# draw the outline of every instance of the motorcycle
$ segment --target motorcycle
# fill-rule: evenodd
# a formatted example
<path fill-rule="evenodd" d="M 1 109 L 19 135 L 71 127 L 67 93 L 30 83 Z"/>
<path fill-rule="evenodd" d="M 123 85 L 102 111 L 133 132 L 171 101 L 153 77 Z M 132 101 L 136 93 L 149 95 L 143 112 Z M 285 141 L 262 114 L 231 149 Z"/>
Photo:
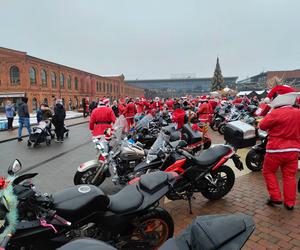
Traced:
<path fill-rule="evenodd" d="M 159 247 L 164 241 L 173 236 L 174 228 L 173 220 L 167 211 L 158 207 L 159 200 L 168 192 L 176 179 L 176 173 L 159 172 L 141 176 L 140 180 L 132 185 L 129 185 L 114 195 L 105 195 L 100 188 L 90 185 L 83 185 L 67 188 L 51 195 L 42 194 L 37 191 L 31 180 L 38 173 L 32 173 L 16 176 L 23 166 L 16 159 L 8 170 L 9 177 L 1 180 L 1 186 L 0 215 L 5 222 L 0 229 L 0 241 L 5 249 L 55 249 L 78 237 L 90 237 L 109 242 L 119 249 L 153 248 Z"/>
<path fill-rule="evenodd" d="M 158 250 L 199 250 L 197 249 L 206 250 L 216 249 L 231 250 L 236 250 L 241 249 L 254 231 L 255 227 L 253 219 L 248 215 L 241 214 L 218 215 L 213 215 L 199 216 L 182 232 L 176 238 L 172 238 L 165 242 Z M 101 250 L 115 250 L 117 249 L 103 242 L 92 240 L 94 239 L 78 239 L 58 249 L 59 250 L 73 250 L 78 249 Z"/>
<path fill-rule="evenodd" d="M 263 166 L 264 157 L 266 153 L 267 137 L 267 133 L 266 133 L 262 131 L 260 132 L 258 132 L 258 138 L 260 139 L 260 143 L 257 144 L 250 149 L 246 156 L 246 158 L 245 160 L 247 168 L 254 172 L 259 171 L 261 171 Z"/>
<path fill-rule="evenodd" d="M 217 145 L 206 150 L 196 156 L 184 150 L 187 144 L 186 141 L 168 142 L 168 136 L 161 132 L 161 133 L 157 141 L 149 151 L 145 161 L 139 164 L 135 169 L 135 176 L 138 173 L 147 173 L 158 170 L 168 172 L 174 172 L 178 173 L 180 178 L 175 183 L 170 191 L 166 196 L 169 200 L 177 200 L 181 199 L 188 200 L 190 213 L 192 213 L 191 206 L 191 201 L 195 192 L 200 192 L 206 198 L 210 200 L 216 200 L 225 196 L 233 187 L 235 180 L 235 175 L 232 169 L 224 164 L 230 159 L 232 159 L 235 165 L 235 167 L 241 171 L 243 169 L 243 165 L 233 147 L 229 145 Z M 133 180 L 128 183 L 135 182 Z"/>

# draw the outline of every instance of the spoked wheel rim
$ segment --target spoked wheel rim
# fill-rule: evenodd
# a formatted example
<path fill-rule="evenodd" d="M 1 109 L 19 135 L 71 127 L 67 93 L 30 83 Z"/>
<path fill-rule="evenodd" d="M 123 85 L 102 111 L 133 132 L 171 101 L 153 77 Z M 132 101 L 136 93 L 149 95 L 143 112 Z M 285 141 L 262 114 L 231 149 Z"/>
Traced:
<path fill-rule="evenodd" d="M 262 158 L 260 155 L 256 154 L 252 156 L 252 161 L 250 162 L 251 166 L 255 168 L 260 169 L 262 168 L 263 162 L 261 158 Z"/>
<path fill-rule="evenodd" d="M 82 184 L 87 184 L 91 183 L 96 172 L 96 171 L 95 167 L 94 169 L 91 169 L 83 173 L 83 174 L 80 179 Z"/>
<path fill-rule="evenodd" d="M 223 192 L 225 193 L 227 189 L 227 184 L 228 178 L 227 173 L 222 171 L 211 175 L 213 178 L 214 184 L 210 183 L 209 182 L 208 191 L 211 193 L 218 193 Z"/>
<path fill-rule="evenodd" d="M 167 223 L 161 219 L 157 218 L 152 218 L 147 220 L 146 220 L 139 225 L 134 231 L 132 237 L 133 240 L 153 240 L 153 249 L 158 249 L 168 238 L 169 233 L 169 229 Z"/>

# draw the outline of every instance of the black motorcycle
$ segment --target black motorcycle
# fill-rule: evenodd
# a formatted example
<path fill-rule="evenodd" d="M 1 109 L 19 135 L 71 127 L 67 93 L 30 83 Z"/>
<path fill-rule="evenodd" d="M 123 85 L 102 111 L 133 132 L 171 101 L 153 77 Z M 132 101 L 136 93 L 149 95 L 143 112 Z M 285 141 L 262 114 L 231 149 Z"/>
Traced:
<path fill-rule="evenodd" d="M 232 214 L 228 215 L 210 215 L 198 217 L 178 236 L 170 239 L 161 246 L 158 250 L 199 250 L 197 249 L 206 250 L 218 249 L 229 250 L 236 250 L 241 249 L 255 229 L 254 221 L 250 216 L 243 214 Z M 59 250 L 75 250 L 79 249 L 100 250 L 115 250 L 117 249 L 103 242 L 92 240 L 94 239 L 78 239 L 58 249 Z"/>
<path fill-rule="evenodd" d="M 0 231 L 0 241 L 5 242 L 1 245 L 7 245 L 5 249 L 55 249 L 78 237 L 88 237 L 102 240 L 110 243 L 119 249 L 156 248 L 169 238 L 173 236 L 174 228 L 173 220 L 167 211 L 158 207 L 159 200 L 168 192 L 175 179 L 174 174 L 158 172 L 142 176 L 139 181 L 126 187 L 114 195 L 105 195 L 100 188 L 90 185 L 81 185 L 68 188 L 48 196 L 38 193 L 30 179 L 37 175 L 36 173 L 26 174 L 16 177 L 16 173 L 21 170 L 21 163 L 16 159 L 14 163 L 8 170 L 9 177 L 5 181 L 5 185 L 1 182 L 6 192 L 1 192 L 0 215 L 5 222 Z M 15 213 L 13 217 L 10 212 Z"/>
<path fill-rule="evenodd" d="M 267 138 L 267 134 L 265 133 L 260 133 L 258 136 L 259 140 L 260 138 L 260 143 L 257 144 L 250 149 L 246 156 L 246 158 L 245 160 L 247 168 L 254 172 L 262 170 L 264 158 L 266 153 L 266 147 L 268 139 Z"/>

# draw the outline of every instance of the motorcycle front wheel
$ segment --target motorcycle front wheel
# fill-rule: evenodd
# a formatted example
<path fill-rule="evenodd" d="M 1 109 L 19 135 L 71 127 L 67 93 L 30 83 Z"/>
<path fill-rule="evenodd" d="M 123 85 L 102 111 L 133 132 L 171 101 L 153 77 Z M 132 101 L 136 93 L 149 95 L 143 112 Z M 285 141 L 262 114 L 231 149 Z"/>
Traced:
<path fill-rule="evenodd" d="M 97 179 L 96 179 L 93 184 L 92 181 L 99 167 L 100 166 L 95 166 L 83 172 L 80 172 L 78 170 L 75 174 L 74 179 L 73 181 L 75 185 L 88 184 L 89 184 L 97 186 L 101 185 L 104 180 L 105 180 L 106 176 L 106 174 L 99 175 Z"/>
<path fill-rule="evenodd" d="M 222 135 L 224 135 L 226 124 L 224 123 L 225 124 L 221 124 L 218 128 L 218 132 Z"/>
<path fill-rule="evenodd" d="M 245 161 L 247 168 L 251 170 L 252 171 L 256 172 L 257 171 L 261 171 L 263 166 L 264 154 L 257 153 L 254 149 L 252 149 L 247 153 Z"/>
<path fill-rule="evenodd" d="M 232 188 L 234 184 L 235 180 L 235 175 L 232 169 L 225 165 L 220 166 L 218 169 L 211 173 L 212 181 L 214 183 L 212 183 L 206 179 L 207 184 L 206 186 L 201 192 L 204 197 L 210 200 L 216 200 L 220 199 L 226 195 Z"/>
<path fill-rule="evenodd" d="M 169 213 L 165 210 L 160 208 L 156 208 L 148 211 L 143 215 L 139 217 L 137 222 L 134 227 L 131 237 L 132 241 L 141 241 L 148 242 L 147 247 L 151 246 L 151 249 L 156 249 L 161 246 L 164 242 L 173 236 L 174 232 L 174 223 L 172 218 Z"/>

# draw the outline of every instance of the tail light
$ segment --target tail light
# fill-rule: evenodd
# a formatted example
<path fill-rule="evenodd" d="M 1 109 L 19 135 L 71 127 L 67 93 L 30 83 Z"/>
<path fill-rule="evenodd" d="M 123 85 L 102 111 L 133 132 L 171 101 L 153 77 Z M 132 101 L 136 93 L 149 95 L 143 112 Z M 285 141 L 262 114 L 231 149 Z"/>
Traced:
<path fill-rule="evenodd" d="M 139 182 L 140 178 L 141 177 L 137 177 L 133 179 L 128 182 L 129 185 L 131 185 L 135 183 Z"/>

